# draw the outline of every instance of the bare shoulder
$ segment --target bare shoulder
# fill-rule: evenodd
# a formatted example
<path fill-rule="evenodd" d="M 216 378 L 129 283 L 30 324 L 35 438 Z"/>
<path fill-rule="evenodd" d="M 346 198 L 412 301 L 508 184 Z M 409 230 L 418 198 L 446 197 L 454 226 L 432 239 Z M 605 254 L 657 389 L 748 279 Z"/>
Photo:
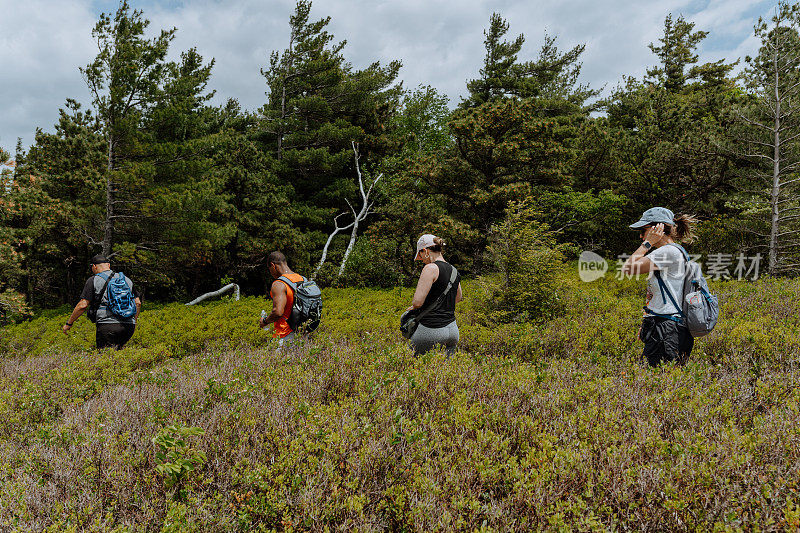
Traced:
<path fill-rule="evenodd" d="M 425 277 L 430 277 L 435 278 L 439 275 L 439 270 L 438 266 L 433 263 L 429 263 L 423 267 L 421 275 Z"/>
<path fill-rule="evenodd" d="M 276 294 L 286 293 L 286 284 L 282 281 L 278 280 L 274 280 L 271 286 L 271 293 Z"/>

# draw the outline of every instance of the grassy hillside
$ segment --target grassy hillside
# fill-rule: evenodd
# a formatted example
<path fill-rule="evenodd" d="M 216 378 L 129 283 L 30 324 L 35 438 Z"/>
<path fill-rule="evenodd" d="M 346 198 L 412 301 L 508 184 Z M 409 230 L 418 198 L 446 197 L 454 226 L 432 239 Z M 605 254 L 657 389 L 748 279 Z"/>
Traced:
<path fill-rule="evenodd" d="M 635 340 L 644 282 L 604 280 L 586 285 L 565 274 L 562 285 L 565 316 L 545 323 L 486 327 L 469 298 L 480 290 L 476 284 L 465 285 L 467 300 L 459 310 L 463 350 L 450 360 L 435 352 L 415 360 L 397 332 L 396 319 L 411 297 L 411 290 L 325 290 L 326 320 L 314 341 L 281 353 L 254 322 L 267 302 L 259 297 L 194 307 L 171 305 L 145 311 L 130 346 L 121 352 L 92 352 L 93 326 L 81 318 L 69 338 L 59 332 L 69 310 L 54 311 L 32 321 L 2 330 L 0 368 L 0 529 L 113 531 L 428 530 L 686 530 L 796 530 L 800 525 L 800 390 L 799 281 L 714 284 L 724 306 L 719 331 L 698 342 L 689 365 L 652 370 L 637 364 L 641 345 Z"/>

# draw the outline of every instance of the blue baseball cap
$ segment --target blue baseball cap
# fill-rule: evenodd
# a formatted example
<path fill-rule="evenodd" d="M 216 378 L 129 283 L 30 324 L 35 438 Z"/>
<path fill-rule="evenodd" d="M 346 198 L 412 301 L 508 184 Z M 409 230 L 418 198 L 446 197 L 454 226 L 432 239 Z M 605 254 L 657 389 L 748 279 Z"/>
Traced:
<path fill-rule="evenodd" d="M 631 228 L 638 229 L 650 225 L 661 223 L 670 225 L 674 225 L 674 213 L 669 209 L 662 207 L 655 207 L 647 210 L 643 213 L 640 220 L 629 226 Z"/>

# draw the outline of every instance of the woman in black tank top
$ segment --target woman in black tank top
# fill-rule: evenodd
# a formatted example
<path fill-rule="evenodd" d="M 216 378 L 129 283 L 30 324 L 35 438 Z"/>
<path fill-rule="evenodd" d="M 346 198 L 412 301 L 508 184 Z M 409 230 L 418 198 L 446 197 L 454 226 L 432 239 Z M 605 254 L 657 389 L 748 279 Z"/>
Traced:
<path fill-rule="evenodd" d="M 419 321 L 419 326 L 409 341 L 417 356 L 437 345 L 444 345 L 449 356 L 456 350 L 459 335 L 455 314 L 455 304 L 463 299 L 460 283 L 460 276 L 453 266 L 446 262 L 442 254 L 444 243 L 442 239 L 430 234 L 424 234 L 418 241 L 415 259 L 423 262 L 424 266 L 409 310 L 417 310 L 421 312 L 430 309 Z M 455 270 L 456 276 L 450 289 L 437 306 L 436 303 L 447 289 Z"/>

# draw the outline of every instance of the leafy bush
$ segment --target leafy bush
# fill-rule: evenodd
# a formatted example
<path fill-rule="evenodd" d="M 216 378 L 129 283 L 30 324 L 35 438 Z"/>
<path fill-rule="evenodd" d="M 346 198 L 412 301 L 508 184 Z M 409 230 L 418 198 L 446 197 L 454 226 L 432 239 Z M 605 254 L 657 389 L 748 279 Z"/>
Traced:
<path fill-rule="evenodd" d="M 204 435 L 204 430 L 197 427 L 186 427 L 175 425 L 171 425 L 160 430 L 152 440 L 157 449 L 155 456 L 159 463 L 156 467 L 157 472 L 165 477 L 165 484 L 168 489 L 175 488 L 175 499 L 184 499 L 186 494 L 183 483 L 187 475 L 207 460 L 205 453 L 189 445 L 187 441 L 189 437 Z"/>
<path fill-rule="evenodd" d="M 494 322 L 523 322 L 540 318 L 548 318 L 558 314 L 560 307 L 556 282 L 556 273 L 562 268 L 563 256 L 557 247 L 554 236 L 547 225 L 538 221 L 539 214 L 531 202 L 513 202 L 507 210 L 505 220 L 493 228 L 489 250 L 499 270 L 499 275 L 486 276 L 480 281 L 484 293 L 483 300 L 488 316 Z"/>
<path fill-rule="evenodd" d="M 384 242 L 371 235 L 365 235 L 357 241 L 347 263 L 344 275 L 348 286 L 359 287 L 375 287 L 388 288 L 401 285 L 406 281 L 402 265 L 396 258 L 390 242 Z"/>
<path fill-rule="evenodd" d="M 12 290 L 8 289 L 0 293 L 0 325 L 4 325 L 12 322 L 16 322 L 31 317 L 33 313 L 27 303 L 24 295 Z"/>

